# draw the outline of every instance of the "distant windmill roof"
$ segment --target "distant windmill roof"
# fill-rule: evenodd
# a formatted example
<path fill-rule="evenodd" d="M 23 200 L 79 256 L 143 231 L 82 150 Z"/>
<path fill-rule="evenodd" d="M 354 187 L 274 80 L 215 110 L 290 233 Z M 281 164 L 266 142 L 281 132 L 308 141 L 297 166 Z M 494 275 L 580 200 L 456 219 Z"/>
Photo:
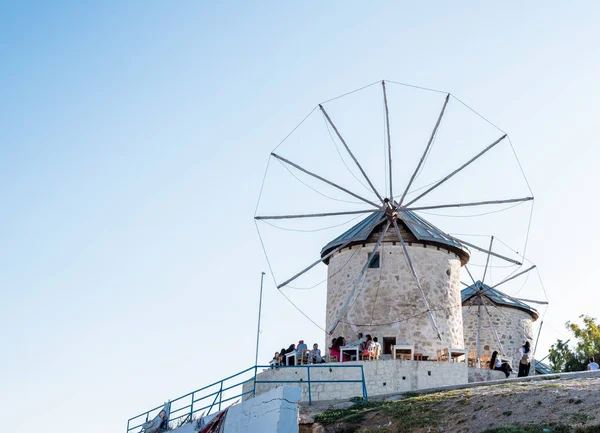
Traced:
<path fill-rule="evenodd" d="M 519 309 L 528 313 L 536 320 L 539 316 L 539 313 L 534 308 L 495 289 L 491 288 L 485 284 L 481 283 L 481 281 L 477 281 L 476 283 L 466 288 L 461 291 L 462 303 L 463 304 L 478 294 L 480 289 L 482 291 L 483 295 L 495 304 Z"/>
<path fill-rule="evenodd" d="M 548 365 L 542 362 L 535 360 L 534 359 L 535 371 L 538 374 L 551 374 L 556 372 Z"/>
<path fill-rule="evenodd" d="M 414 238 L 409 240 L 403 236 L 403 239 L 408 242 L 419 242 L 441 246 L 447 246 L 459 255 L 463 264 L 468 261 L 470 254 L 469 250 L 464 246 L 453 240 L 436 232 L 441 231 L 427 221 L 410 211 L 403 211 L 402 214 L 406 220 L 398 220 L 400 227 L 406 227 Z M 332 250 L 344 244 L 348 243 L 348 245 L 365 242 L 378 227 L 388 220 L 385 212 L 374 212 L 354 226 L 330 242 L 322 248 L 321 253 L 322 257 Z"/>

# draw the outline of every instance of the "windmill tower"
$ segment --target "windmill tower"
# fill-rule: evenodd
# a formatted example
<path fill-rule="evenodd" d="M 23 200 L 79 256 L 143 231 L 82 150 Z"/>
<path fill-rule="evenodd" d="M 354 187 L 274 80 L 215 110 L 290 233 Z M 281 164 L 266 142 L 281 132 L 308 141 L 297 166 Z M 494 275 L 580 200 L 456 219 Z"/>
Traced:
<path fill-rule="evenodd" d="M 416 189 L 415 184 L 428 158 L 452 94 L 424 89 L 446 97 L 436 102 L 440 109 L 430 134 L 423 136 L 423 143 L 427 143 L 414 169 L 402 173 L 402 184 L 394 185 L 394 168 L 392 162 L 392 138 L 387 93 L 387 82 L 381 81 L 385 138 L 384 142 L 384 166 L 374 174 L 384 174 L 384 184 L 369 176 L 325 107 L 333 99 L 318 105 L 284 140 L 300 128 L 305 121 L 321 114 L 329 135 L 343 164 L 357 182 L 351 187 L 334 179 L 339 173 L 322 165 L 320 174 L 308 167 L 323 161 L 301 155 L 307 165 L 275 152 L 283 142 L 274 149 L 269 160 L 281 166 L 308 190 L 330 200 L 325 206 L 347 201 L 319 192 L 319 185 L 362 205 L 362 209 L 346 206 L 337 210 L 326 207 L 312 206 L 312 201 L 293 196 L 293 205 L 306 204 L 308 210 L 282 211 L 266 214 L 254 214 L 260 237 L 259 221 L 278 229 L 312 234 L 335 226 L 307 230 L 279 227 L 272 222 L 316 221 L 363 214 L 368 215 L 362 221 L 324 246 L 318 258 L 293 273 L 288 269 L 285 281 L 277 281 L 262 238 L 261 242 L 277 288 L 312 323 L 323 329 L 284 294 L 283 289 L 309 290 L 314 287 L 294 287 L 289 285 L 320 265 L 327 265 L 326 333 L 331 337 L 342 336 L 350 340 L 359 332 L 368 333 L 378 337 L 386 353 L 392 344 L 411 343 L 419 353 L 433 357 L 440 348 L 464 348 L 460 280 L 460 270 L 469 260 L 471 251 L 476 250 L 520 266 L 519 261 L 493 252 L 488 248 L 475 245 L 439 229 L 421 217 L 419 213 L 433 210 L 505 205 L 513 206 L 533 200 L 532 196 L 486 200 L 446 202 L 428 205 L 420 201 L 473 164 L 493 149 L 508 143 L 507 134 L 491 124 L 493 132 L 486 134 L 487 146 L 453 170 L 449 168 L 441 178 Z M 278 178 L 272 188 L 276 207 L 283 206 L 282 197 L 292 197 Z M 268 163 L 256 211 L 259 207 L 270 169 Z M 276 257 L 283 267 L 288 268 L 288 256 L 284 253 Z M 355 174 L 346 163 L 342 154 L 354 163 Z M 310 135 L 300 143 L 311 143 L 316 136 Z M 275 243 L 283 247 L 288 245 L 275 236 Z M 452 146 L 460 146 L 463 140 L 450 140 Z M 354 190 L 360 183 L 367 192 Z M 489 123 L 477 113 L 473 112 L 479 119 Z M 455 98 L 459 105 L 470 108 Z M 403 119 L 409 113 L 403 110 Z"/>
<path fill-rule="evenodd" d="M 437 229 L 414 213 L 406 212 L 402 220 L 397 220 L 398 227 L 421 285 L 425 298 L 429 301 L 430 313 L 426 310 L 420 293 L 415 287 L 415 281 L 397 233 L 389 231 L 382 238 L 374 258 L 368 266 L 360 288 L 354 295 L 344 313 L 344 304 L 355 282 L 382 234 L 387 218 L 380 213 L 374 213 L 326 245 L 321 252 L 322 257 L 341 245 L 346 246 L 324 260 L 328 267 L 326 319 L 327 330 L 333 328 L 338 317 L 343 316 L 333 334 L 352 339 L 358 332 L 368 333 L 378 337 L 384 348 L 384 353 L 389 353 L 390 344 L 410 343 L 415 345 L 415 351 L 431 357 L 436 355 L 436 351 L 445 347 L 464 347 L 460 289 L 460 268 L 469 261 L 469 252 L 459 243 L 438 233 Z M 432 327 L 429 314 L 434 317 L 437 328 Z M 439 339 L 436 330 L 441 334 Z"/>
<path fill-rule="evenodd" d="M 501 355 L 505 355 L 513 358 L 513 370 L 518 370 L 518 361 L 516 357 L 517 350 L 527 341 L 533 342 L 533 333 L 532 326 L 539 316 L 537 310 L 523 302 L 485 284 L 478 280 L 472 285 L 465 288 L 461 291 L 465 347 L 469 350 L 477 350 L 481 353 L 497 350 Z"/>

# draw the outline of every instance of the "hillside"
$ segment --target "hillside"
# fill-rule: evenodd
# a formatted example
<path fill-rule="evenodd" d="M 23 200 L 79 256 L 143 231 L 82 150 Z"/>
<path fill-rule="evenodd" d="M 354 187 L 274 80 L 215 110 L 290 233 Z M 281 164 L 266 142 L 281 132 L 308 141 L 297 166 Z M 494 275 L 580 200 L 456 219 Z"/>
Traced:
<path fill-rule="evenodd" d="M 600 432 L 600 375 L 584 373 L 535 377 L 536 380 L 521 379 L 509 380 L 486 386 L 481 386 L 424 394 L 409 393 L 377 401 L 352 403 L 348 402 L 325 404 L 301 407 L 300 433 L 421 432 L 488 432 L 492 433 L 509 432 Z"/>

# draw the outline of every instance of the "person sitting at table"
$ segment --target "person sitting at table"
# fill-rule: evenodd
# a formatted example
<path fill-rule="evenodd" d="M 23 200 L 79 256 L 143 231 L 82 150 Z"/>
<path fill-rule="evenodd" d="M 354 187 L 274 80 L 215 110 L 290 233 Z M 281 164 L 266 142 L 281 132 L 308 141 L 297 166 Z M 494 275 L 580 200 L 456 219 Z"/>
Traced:
<path fill-rule="evenodd" d="M 329 353 L 330 357 L 332 356 L 336 356 L 339 361 L 339 346 L 336 346 L 337 338 L 333 338 L 331 344 L 331 346 L 327 349 L 329 349 Z"/>
<path fill-rule="evenodd" d="M 313 348 L 310 352 L 310 362 L 314 364 L 320 363 L 324 363 L 326 361 L 322 358 L 320 349 L 318 349 L 318 344 L 314 342 L 313 347 Z"/>
<path fill-rule="evenodd" d="M 365 343 L 366 342 L 366 338 L 362 335 L 364 334 L 360 332 L 357 334 L 358 340 L 356 344 L 356 345 L 360 346 L 360 345 Z"/>
<path fill-rule="evenodd" d="M 335 356 L 341 361 L 346 361 L 347 359 L 347 355 L 344 355 L 344 356 L 343 360 L 341 357 L 340 348 L 345 345 L 345 340 L 342 336 L 338 336 L 333 343 L 332 347 L 330 349 L 330 354 L 331 356 Z"/>
<path fill-rule="evenodd" d="M 381 345 L 382 344 L 378 343 L 378 338 L 374 337 L 369 347 L 369 352 L 376 358 L 374 359 L 378 359 L 378 356 L 381 352 Z"/>
<path fill-rule="evenodd" d="M 304 342 L 304 340 L 299 340 L 298 345 L 296 349 L 297 353 L 298 356 L 302 356 L 304 350 L 308 351 L 308 347 L 307 346 Z"/>
<path fill-rule="evenodd" d="M 279 364 L 281 365 L 285 365 L 285 356 L 286 350 L 284 346 L 279 352 Z"/>
<path fill-rule="evenodd" d="M 338 360 L 342 359 L 340 357 L 340 348 L 339 339 L 342 337 L 337 337 L 332 340 L 332 345 L 330 348 L 330 356 L 335 356 Z"/>
<path fill-rule="evenodd" d="M 369 352 L 369 349 L 372 342 L 372 338 L 370 334 L 367 334 L 364 342 L 360 344 L 359 349 L 359 354 L 364 354 Z"/>
<path fill-rule="evenodd" d="M 498 355 L 498 351 L 494 351 L 492 354 L 490 361 L 490 369 L 501 371 L 505 373 L 506 378 L 508 378 L 509 377 L 512 370 L 511 366 L 506 362 L 502 362 L 499 356 Z"/>
<path fill-rule="evenodd" d="M 271 362 L 271 368 L 277 368 L 280 364 L 280 352 L 275 352 L 274 356 Z"/>

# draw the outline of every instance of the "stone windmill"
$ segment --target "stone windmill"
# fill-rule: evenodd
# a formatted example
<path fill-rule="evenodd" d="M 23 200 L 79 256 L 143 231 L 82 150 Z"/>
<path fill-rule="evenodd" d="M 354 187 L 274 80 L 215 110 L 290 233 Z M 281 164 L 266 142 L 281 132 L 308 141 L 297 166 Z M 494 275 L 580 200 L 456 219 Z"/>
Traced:
<path fill-rule="evenodd" d="M 423 355 L 434 356 L 437 350 L 444 347 L 464 347 L 460 277 L 461 268 L 470 260 L 470 250 L 477 250 L 518 265 L 520 261 L 502 255 L 444 232 L 419 215 L 420 211 L 447 208 L 461 208 L 520 203 L 533 200 L 532 196 L 496 200 L 450 203 L 420 207 L 417 202 L 479 159 L 489 151 L 505 141 L 507 136 L 504 132 L 474 156 L 415 196 L 411 194 L 411 187 L 427 158 L 452 95 L 446 94 L 424 150 L 407 184 L 398 189 L 399 195 L 394 195 L 394 182 L 392 176 L 392 145 L 386 83 L 381 81 L 382 97 L 385 109 L 386 151 L 386 194 L 382 195 L 354 154 L 322 103 L 318 107 L 324 119 L 360 172 L 370 192 L 366 197 L 329 179 L 328 175 L 318 174 L 275 152 L 270 155 L 288 170 L 318 181 L 368 205 L 370 209 L 294 214 L 256 215 L 257 224 L 262 221 L 326 218 L 343 215 L 369 214 L 362 221 L 324 246 L 318 259 L 283 282 L 275 282 L 280 290 L 316 266 L 326 263 L 328 276 L 326 318 L 326 332 L 331 336 L 352 337 L 359 331 L 379 336 L 386 350 L 389 343 L 411 342 Z"/>
<path fill-rule="evenodd" d="M 484 282 L 488 272 L 489 256 L 483 272 L 482 280 L 476 281 L 466 265 L 465 269 L 473 281 L 471 285 L 461 282 L 466 287 L 461 291 L 465 349 L 476 352 L 476 359 L 478 363 L 482 353 L 489 353 L 495 350 L 500 354 L 513 360 L 512 369 L 518 369 L 518 361 L 515 356 L 518 349 L 527 341 L 534 342 L 533 324 L 539 317 L 538 311 L 527 303 L 546 305 L 548 302 L 529 299 L 516 298 L 500 291 L 498 287 L 506 283 L 526 274 L 537 267 L 534 265 L 520 272 L 513 274 L 494 285 L 489 285 Z M 491 236 L 490 245 L 491 250 L 495 238 Z"/>

